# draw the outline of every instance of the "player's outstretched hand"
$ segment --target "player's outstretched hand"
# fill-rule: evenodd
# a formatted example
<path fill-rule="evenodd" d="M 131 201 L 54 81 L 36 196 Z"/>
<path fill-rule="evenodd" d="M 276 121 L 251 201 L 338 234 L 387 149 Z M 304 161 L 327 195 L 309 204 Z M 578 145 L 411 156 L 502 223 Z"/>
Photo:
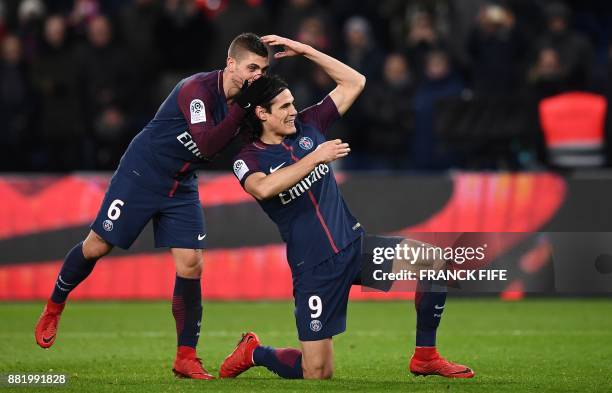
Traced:
<path fill-rule="evenodd" d="M 281 46 L 285 49 L 282 51 L 275 53 L 274 57 L 277 59 L 294 56 L 301 55 L 305 53 L 308 48 L 308 46 L 300 42 L 279 36 L 275 35 L 267 35 L 262 37 L 261 36 L 261 41 L 266 44 L 272 46 Z"/>
<path fill-rule="evenodd" d="M 334 140 L 327 141 L 319 145 L 315 151 L 311 154 L 316 154 L 319 162 L 328 163 L 347 156 L 350 152 L 349 143 L 343 143 L 339 138 Z"/>
<path fill-rule="evenodd" d="M 271 83 L 269 79 L 265 78 L 259 78 L 250 83 L 246 79 L 241 90 L 241 91 L 235 100 L 237 104 L 246 110 L 253 110 L 257 105 L 261 104 L 264 98 L 266 91 Z"/>

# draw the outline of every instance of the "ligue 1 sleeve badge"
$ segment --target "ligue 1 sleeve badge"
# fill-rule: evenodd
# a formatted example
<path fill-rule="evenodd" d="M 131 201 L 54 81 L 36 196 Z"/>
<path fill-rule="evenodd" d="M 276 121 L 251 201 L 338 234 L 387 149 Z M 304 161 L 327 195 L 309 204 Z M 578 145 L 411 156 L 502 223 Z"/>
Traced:
<path fill-rule="evenodd" d="M 311 138 L 307 137 L 301 137 L 298 143 L 301 148 L 305 150 L 311 150 L 314 144 Z"/>

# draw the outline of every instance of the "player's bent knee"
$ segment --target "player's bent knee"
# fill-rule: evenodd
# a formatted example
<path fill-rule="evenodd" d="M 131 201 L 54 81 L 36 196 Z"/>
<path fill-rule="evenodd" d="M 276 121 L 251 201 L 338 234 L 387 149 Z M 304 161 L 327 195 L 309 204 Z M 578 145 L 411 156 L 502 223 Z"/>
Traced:
<path fill-rule="evenodd" d="M 90 260 L 96 260 L 108 254 L 112 250 L 113 246 L 91 230 L 87 237 L 83 242 L 82 248 L 85 259 Z"/>
<path fill-rule="evenodd" d="M 325 365 L 318 365 L 316 366 L 309 366 L 303 368 L 303 373 L 304 379 L 318 379 L 316 380 L 331 379 L 333 376 L 333 368 Z"/>
<path fill-rule="evenodd" d="M 323 358 L 302 359 L 307 361 L 302 363 L 303 373 L 305 379 L 328 379 L 332 378 L 333 374 L 333 362 L 329 359 Z"/>

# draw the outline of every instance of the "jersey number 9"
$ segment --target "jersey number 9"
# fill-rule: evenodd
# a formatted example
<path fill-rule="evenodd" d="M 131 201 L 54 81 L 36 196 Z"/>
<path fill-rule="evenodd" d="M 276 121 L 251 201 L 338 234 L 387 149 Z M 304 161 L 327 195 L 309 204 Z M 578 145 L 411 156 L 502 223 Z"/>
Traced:
<path fill-rule="evenodd" d="M 312 313 L 311 314 L 311 318 L 318 318 L 322 313 L 322 302 L 320 297 L 315 295 L 310 297 L 308 302 L 309 304 L 309 308 L 314 312 Z"/>

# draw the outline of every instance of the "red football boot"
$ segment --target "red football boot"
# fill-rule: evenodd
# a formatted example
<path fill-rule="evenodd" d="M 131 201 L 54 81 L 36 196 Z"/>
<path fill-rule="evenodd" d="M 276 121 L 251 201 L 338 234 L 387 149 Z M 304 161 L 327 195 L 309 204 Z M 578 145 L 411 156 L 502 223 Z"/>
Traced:
<path fill-rule="evenodd" d="M 261 344 L 256 334 L 252 332 L 248 332 L 244 334 L 231 354 L 227 356 L 221 365 L 219 373 L 221 378 L 234 378 L 254 366 L 253 357 L 253 351 Z"/>
<path fill-rule="evenodd" d="M 439 355 L 435 347 L 417 347 L 414 354 L 411 359 L 409 368 L 411 373 L 418 376 L 438 375 L 449 378 L 471 378 L 476 374 L 469 367 L 451 362 L 445 359 Z"/>
<path fill-rule="evenodd" d="M 216 378 L 203 368 L 201 359 L 196 357 L 196 352 L 194 348 L 185 346 L 178 346 L 177 355 L 173 367 L 173 372 L 177 378 L 183 378 L 207 380 L 215 379 Z"/>
<path fill-rule="evenodd" d="M 43 348 L 48 348 L 52 346 L 56 338 L 58 325 L 61 315 L 66 303 L 57 304 L 50 300 L 49 299 L 35 327 L 35 338 L 38 345 Z"/>

